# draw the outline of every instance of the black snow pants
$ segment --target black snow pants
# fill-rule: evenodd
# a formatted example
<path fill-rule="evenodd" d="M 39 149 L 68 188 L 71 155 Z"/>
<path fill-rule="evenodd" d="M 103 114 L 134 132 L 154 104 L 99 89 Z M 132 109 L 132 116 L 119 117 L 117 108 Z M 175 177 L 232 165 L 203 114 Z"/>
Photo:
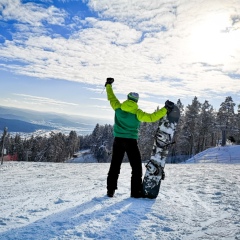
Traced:
<path fill-rule="evenodd" d="M 137 140 L 135 139 L 125 138 L 115 137 L 113 145 L 112 158 L 109 171 L 108 173 L 107 182 L 107 189 L 109 190 L 113 190 L 117 189 L 117 183 L 120 172 L 122 162 L 125 152 L 126 152 L 132 169 L 131 184 L 131 194 L 136 194 L 142 191 L 142 165 L 140 152 L 138 147 Z"/>

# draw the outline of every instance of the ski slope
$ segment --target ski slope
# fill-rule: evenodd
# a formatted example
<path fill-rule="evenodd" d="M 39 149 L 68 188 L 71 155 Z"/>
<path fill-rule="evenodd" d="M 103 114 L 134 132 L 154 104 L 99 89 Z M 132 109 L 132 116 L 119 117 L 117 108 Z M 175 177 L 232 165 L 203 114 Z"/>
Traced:
<path fill-rule="evenodd" d="M 240 145 L 226 145 L 228 146 L 220 147 L 222 146 L 206 149 L 205 151 L 201 152 L 193 157 L 187 160 L 186 163 L 222 163 L 233 164 L 240 163 Z"/>
<path fill-rule="evenodd" d="M 175 239 L 186 239 L 190 240 L 201 239 L 214 239 L 218 240 L 222 239 L 233 240 L 240 239 L 240 164 L 190 164 L 166 165 L 166 180 L 163 181 L 158 198 L 154 200 L 148 199 L 136 199 L 130 198 L 130 178 L 131 170 L 128 163 L 123 163 L 119 180 L 119 188 L 113 198 L 106 197 L 106 180 L 109 164 L 105 163 L 43 163 L 21 162 L 5 162 L 0 167 L 1 188 L 0 193 L 0 240 L 38 240 L 101 239 L 125 240 L 152 239 Z"/>

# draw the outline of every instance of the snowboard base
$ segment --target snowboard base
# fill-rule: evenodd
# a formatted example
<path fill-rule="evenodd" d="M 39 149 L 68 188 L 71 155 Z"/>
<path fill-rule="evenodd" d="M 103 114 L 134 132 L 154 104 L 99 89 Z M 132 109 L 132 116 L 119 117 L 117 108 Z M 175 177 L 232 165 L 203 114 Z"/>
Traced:
<path fill-rule="evenodd" d="M 168 114 L 161 119 L 160 119 L 158 128 L 156 134 L 154 138 L 154 142 L 150 160 L 148 162 L 146 165 L 146 170 L 145 175 L 143 181 L 143 193 L 146 198 L 154 199 L 158 196 L 160 188 L 161 182 L 165 176 L 164 169 L 167 156 L 173 142 L 172 141 L 173 137 L 176 127 L 178 121 L 180 117 L 180 112 L 177 106 L 175 105 L 173 110 Z"/>

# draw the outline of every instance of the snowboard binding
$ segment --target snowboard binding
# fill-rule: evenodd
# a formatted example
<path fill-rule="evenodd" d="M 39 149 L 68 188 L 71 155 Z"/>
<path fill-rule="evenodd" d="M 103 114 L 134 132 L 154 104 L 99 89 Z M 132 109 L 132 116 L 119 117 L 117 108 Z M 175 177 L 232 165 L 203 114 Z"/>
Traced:
<path fill-rule="evenodd" d="M 160 170 L 158 165 L 154 163 L 154 162 L 150 160 L 146 165 L 145 167 L 146 167 L 150 174 L 155 175 L 155 176 L 158 175 Z"/>
<path fill-rule="evenodd" d="M 146 167 L 145 165 L 146 169 L 150 172 L 148 173 L 155 176 L 157 176 L 161 175 L 161 180 L 164 180 L 165 178 L 165 174 L 164 169 L 161 165 L 157 165 L 157 164 L 150 160 L 146 165 Z"/>

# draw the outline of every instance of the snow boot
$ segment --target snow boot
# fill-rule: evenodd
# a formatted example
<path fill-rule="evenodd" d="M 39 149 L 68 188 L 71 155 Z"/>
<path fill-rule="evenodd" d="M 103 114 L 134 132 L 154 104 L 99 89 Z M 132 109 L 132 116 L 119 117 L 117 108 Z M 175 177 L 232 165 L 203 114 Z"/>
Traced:
<path fill-rule="evenodd" d="M 115 190 L 108 190 L 107 193 L 108 198 L 109 197 L 113 197 L 115 192 Z"/>
<path fill-rule="evenodd" d="M 139 191 L 135 192 L 131 192 L 131 198 L 144 198 L 144 196 L 143 191 Z"/>

